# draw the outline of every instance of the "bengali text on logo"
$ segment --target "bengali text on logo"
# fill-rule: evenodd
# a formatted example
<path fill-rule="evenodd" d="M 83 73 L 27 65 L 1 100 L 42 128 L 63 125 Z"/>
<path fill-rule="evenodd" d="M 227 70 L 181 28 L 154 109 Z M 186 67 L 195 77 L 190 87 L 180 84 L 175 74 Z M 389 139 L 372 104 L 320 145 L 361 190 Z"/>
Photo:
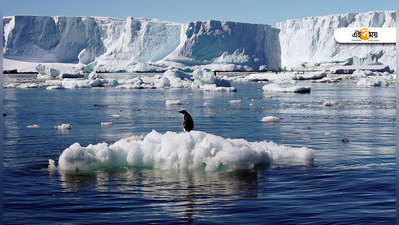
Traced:
<path fill-rule="evenodd" d="M 372 43 L 379 44 L 396 43 L 396 28 L 380 28 L 382 27 L 375 28 L 371 28 L 363 27 L 361 28 L 339 28 L 334 31 L 334 37 L 337 43 Z"/>

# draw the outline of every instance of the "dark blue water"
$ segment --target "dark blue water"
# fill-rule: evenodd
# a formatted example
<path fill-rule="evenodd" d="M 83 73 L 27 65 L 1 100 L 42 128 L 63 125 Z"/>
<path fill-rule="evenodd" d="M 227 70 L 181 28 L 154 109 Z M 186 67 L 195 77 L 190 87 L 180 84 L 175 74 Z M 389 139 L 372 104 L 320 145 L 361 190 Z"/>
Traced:
<path fill-rule="evenodd" d="M 313 85 L 311 94 L 264 94 L 258 84 L 239 84 L 237 93 L 213 93 L 194 90 L 130 90 L 108 89 L 47 90 L 41 89 L 5 89 L 6 132 L 4 154 L 3 186 L 4 196 L 3 224 L 219 224 L 393 224 L 395 220 L 395 91 L 391 88 L 370 88 L 340 87 L 323 84 Z M 117 168 L 110 170 L 100 170 L 88 175 L 68 175 L 47 169 L 48 159 L 57 160 L 63 150 L 78 141 L 82 146 L 103 142 L 111 143 L 130 135 L 146 134 L 154 129 L 160 132 L 181 131 L 181 117 L 177 112 L 183 106 L 194 117 L 196 129 L 228 138 L 243 138 L 249 141 L 271 140 L 277 143 L 294 146 L 306 146 L 315 150 L 315 162 L 313 166 L 275 166 L 254 171 L 240 171 L 231 173 L 195 171 L 161 171 L 153 169 Z M 262 116 L 279 116 L 282 120 L 277 123 L 261 123 Z M 60 132 L 52 127 L 62 123 L 72 123 L 71 131 Z M 182 106 L 165 106 L 165 99 L 181 99 Z M 322 104 L 326 99 L 338 102 L 339 106 L 327 107 Z M 109 127 L 100 127 L 102 121 L 112 121 L 113 125 Z M 37 123 L 41 128 L 31 130 L 25 126 Z M 241 104 L 229 104 L 230 100 L 241 99 Z M 120 114 L 121 118 L 111 118 L 111 114 Z M 101 103 L 105 107 L 98 107 L 93 105 Z M 343 142 L 344 137 L 350 142 Z"/>

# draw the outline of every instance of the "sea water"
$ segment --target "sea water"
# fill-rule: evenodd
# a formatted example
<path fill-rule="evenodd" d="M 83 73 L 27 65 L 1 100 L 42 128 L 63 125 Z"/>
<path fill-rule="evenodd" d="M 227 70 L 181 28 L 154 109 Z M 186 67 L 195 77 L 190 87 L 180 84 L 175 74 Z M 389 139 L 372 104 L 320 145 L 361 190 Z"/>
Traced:
<path fill-rule="evenodd" d="M 311 94 L 277 93 L 262 92 L 262 84 L 252 83 L 234 84 L 238 91 L 233 93 L 223 93 L 186 89 L 173 89 L 125 90 L 112 88 L 60 90 L 5 88 L 5 134 L 3 182 L 3 224 L 10 224 L 191 224 L 211 223 L 259 224 L 393 224 L 395 220 L 395 94 L 394 88 L 358 88 L 353 86 L 306 83 L 312 87 Z M 222 141 L 239 139 L 251 143 L 273 142 L 278 147 L 287 146 L 291 149 L 307 148 L 313 152 L 314 161 L 310 164 L 280 163 L 245 169 L 234 170 L 194 168 L 169 169 L 147 166 L 124 165 L 120 164 L 100 167 L 87 171 L 74 171 L 69 173 L 49 167 L 49 159 L 54 160 L 57 167 L 61 153 L 75 143 L 84 146 L 106 143 L 110 145 L 124 138 L 135 137 L 139 140 L 154 131 L 160 135 L 171 134 L 182 135 L 182 120 L 178 110 L 185 108 L 194 118 L 196 131 L 219 137 Z M 265 123 L 260 120 L 267 116 L 279 117 L 278 121 Z M 72 124 L 72 129 L 57 129 L 53 127 L 65 123 Z M 180 104 L 164 104 L 168 100 L 178 100 Z M 26 128 L 36 123 L 39 128 Z M 101 122 L 112 122 L 105 126 Z"/>

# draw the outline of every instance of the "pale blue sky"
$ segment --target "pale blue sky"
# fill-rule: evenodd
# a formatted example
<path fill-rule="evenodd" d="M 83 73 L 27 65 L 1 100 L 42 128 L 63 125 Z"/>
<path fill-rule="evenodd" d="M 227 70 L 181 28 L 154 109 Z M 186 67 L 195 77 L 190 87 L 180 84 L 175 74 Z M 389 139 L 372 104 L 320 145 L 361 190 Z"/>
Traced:
<path fill-rule="evenodd" d="M 398 7 L 398 0 L 334 0 L 330 1 L 326 0 L 276 0 L 272 1 L 266 0 L 201 0 L 197 1 L 185 0 L 0 0 L 1 9 L 4 16 L 25 14 L 32 15 L 53 15 L 76 16 L 99 16 L 125 18 L 129 16 L 135 17 L 154 18 L 171 21 L 180 22 L 187 22 L 197 20 L 207 20 L 211 19 L 253 23 L 270 24 L 288 19 L 305 17 L 354 12 L 364 12 L 374 10 L 396 10 Z"/>

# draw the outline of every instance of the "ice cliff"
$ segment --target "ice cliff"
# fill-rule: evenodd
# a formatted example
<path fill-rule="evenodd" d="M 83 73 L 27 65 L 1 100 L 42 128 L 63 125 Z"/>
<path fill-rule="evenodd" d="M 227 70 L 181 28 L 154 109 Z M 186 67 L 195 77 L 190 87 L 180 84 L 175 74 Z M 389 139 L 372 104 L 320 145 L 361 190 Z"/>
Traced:
<path fill-rule="evenodd" d="M 92 17 L 23 16 L 4 17 L 4 37 L 5 41 L 4 56 L 9 59 L 29 61 L 75 63 L 89 64 L 94 62 L 98 65 L 110 66 L 114 68 L 142 67 L 143 62 L 158 66 L 178 65 L 182 66 L 202 65 L 211 64 L 222 65 L 222 68 L 256 70 L 260 68 L 278 69 L 280 65 L 280 46 L 278 42 L 279 30 L 268 25 L 249 24 L 217 21 L 195 22 L 184 24 L 162 21 L 155 19 L 145 19 L 131 18 L 123 19 Z"/>
<path fill-rule="evenodd" d="M 323 63 L 339 62 L 343 65 L 385 64 L 394 69 L 396 53 L 394 44 L 371 44 L 367 45 L 357 44 L 337 44 L 334 39 L 334 29 L 342 27 L 396 27 L 396 11 L 373 11 L 364 13 L 354 13 L 288 20 L 276 24 L 276 28 L 266 25 L 216 21 L 194 22 L 186 24 L 162 21 L 155 19 L 128 18 L 124 19 L 92 17 L 13 16 L 4 18 L 5 58 L 26 61 L 74 63 L 90 64 L 100 71 L 118 70 L 143 71 L 165 71 L 169 66 L 184 67 L 201 65 L 213 70 L 257 70 L 287 68 L 287 69 Z"/>
<path fill-rule="evenodd" d="M 370 64 L 381 63 L 389 65 L 394 68 L 396 56 L 395 44 L 370 44 L 366 45 L 360 44 L 339 44 L 334 41 L 334 29 L 342 27 L 396 27 L 396 11 L 373 11 L 364 13 L 354 13 L 316 17 L 309 17 L 284 21 L 276 24 L 276 27 L 280 29 L 281 59 L 281 64 L 282 68 L 290 68 L 300 66 L 304 63 L 318 63 L 347 60 L 348 64 Z"/>

